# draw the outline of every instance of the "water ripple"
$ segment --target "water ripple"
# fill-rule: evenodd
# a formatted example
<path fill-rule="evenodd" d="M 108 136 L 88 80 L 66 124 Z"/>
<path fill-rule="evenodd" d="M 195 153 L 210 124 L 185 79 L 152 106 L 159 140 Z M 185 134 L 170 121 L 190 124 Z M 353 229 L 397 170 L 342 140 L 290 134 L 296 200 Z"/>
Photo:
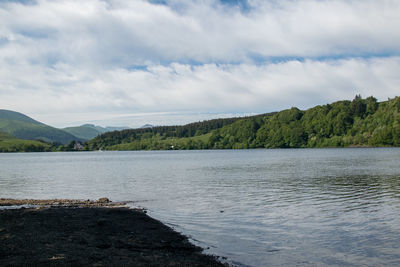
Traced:
<path fill-rule="evenodd" d="M 97 198 L 106 196 L 114 200 L 135 200 L 135 204 L 148 208 L 150 214 L 190 237 L 208 252 L 227 257 L 230 263 L 240 266 L 389 266 L 400 265 L 400 149 L 385 148 L 381 149 L 328 149 L 209 151 L 127 152 L 93 153 L 64 153 L 0 154 L 0 196 L 18 198 Z"/>

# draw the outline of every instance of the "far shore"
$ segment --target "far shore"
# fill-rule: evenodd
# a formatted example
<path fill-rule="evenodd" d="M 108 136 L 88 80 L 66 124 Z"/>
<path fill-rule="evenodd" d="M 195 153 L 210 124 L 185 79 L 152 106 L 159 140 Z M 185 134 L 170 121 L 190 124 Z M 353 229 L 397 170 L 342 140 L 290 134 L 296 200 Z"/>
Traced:
<path fill-rule="evenodd" d="M 128 209 L 122 202 L 115 203 L 104 197 L 96 201 L 88 200 L 55 199 L 51 200 L 35 200 L 31 199 L 19 200 L 1 198 L 0 204 L 0 229 L 0 266 L 135 266 L 228 266 L 219 261 L 218 257 L 204 254 L 201 248 L 190 243 L 186 237 L 147 215 L 141 210 Z M 21 206 L 23 208 L 13 209 L 5 209 L 3 208 Z M 24 205 L 33 206 L 25 209 Z"/>

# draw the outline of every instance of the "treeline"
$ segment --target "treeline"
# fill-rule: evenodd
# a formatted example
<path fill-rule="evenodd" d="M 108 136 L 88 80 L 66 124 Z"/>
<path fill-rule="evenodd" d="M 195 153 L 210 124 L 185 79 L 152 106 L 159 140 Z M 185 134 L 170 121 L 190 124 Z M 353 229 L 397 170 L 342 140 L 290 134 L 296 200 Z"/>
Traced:
<path fill-rule="evenodd" d="M 130 129 L 105 133 L 87 142 L 86 147 L 90 150 L 95 150 L 121 144 L 132 143 L 136 143 L 133 150 L 141 149 L 164 149 L 164 146 L 159 148 L 159 141 L 169 139 L 184 138 L 188 138 L 205 135 L 216 129 L 218 129 L 231 124 L 237 121 L 248 118 L 249 117 L 238 117 L 234 118 L 216 119 L 198 122 L 196 122 L 181 126 L 159 126 L 146 128 Z M 271 113 L 269 114 L 256 115 L 255 117 L 268 116 L 275 113 Z M 173 145 L 164 144 L 169 147 Z"/>
<path fill-rule="evenodd" d="M 304 111 L 294 108 L 282 111 L 270 117 L 266 117 L 262 120 L 252 119 L 237 122 L 229 126 L 213 132 L 210 138 L 210 145 L 214 148 L 275 148 L 324 147 L 371 146 L 400 146 L 400 97 L 379 103 L 373 96 L 363 99 L 358 95 L 351 101 L 340 101 L 330 104 L 315 107 Z"/>
<path fill-rule="evenodd" d="M 364 99 L 358 94 L 351 102 L 347 100 L 314 107 L 304 111 L 293 108 L 276 113 L 272 113 L 242 118 L 220 119 L 194 123 L 182 126 L 169 126 L 111 132 L 98 136 L 86 144 L 86 149 L 93 150 L 99 149 L 122 150 L 169 149 L 230 149 L 259 148 L 343 147 L 354 146 L 400 146 L 400 97 L 379 103 L 373 96 Z"/>
<path fill-rule="evenodd" d="M 54 151 L 48 145 L 44 144 L 15 144 L 4 146 L 0 143 L 0 151 L 1 153 L 8 152 L 47 152 Z"/>

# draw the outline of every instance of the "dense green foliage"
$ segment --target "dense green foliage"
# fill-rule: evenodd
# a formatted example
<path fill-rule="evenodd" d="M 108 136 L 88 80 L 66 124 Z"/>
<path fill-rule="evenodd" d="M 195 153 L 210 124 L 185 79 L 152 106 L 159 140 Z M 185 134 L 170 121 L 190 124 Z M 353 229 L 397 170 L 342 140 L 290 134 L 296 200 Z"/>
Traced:
<path fill-rule="evenodd" d="M 40 140 L 48 142 L 58 142 L 63 144 L 67 144 L 73 140 L 82 140 L 78 138 L 71 134 L 36 121 L 20 113 L 12 111 L 4 110 L 0 110 L 0 131 L 8 134 L 20 139 L 31 140 Z"/>
<path fill-rule="evenodd" d="M 144 128 L 132 129 L 120 131 L 116 131 L 103 134 L 89 141 L 87 145 L 89 149 L 97 149 L 104 148 L 111 149 L 112 146 L 117 146 L 112 149 L 124 149 L 128 150 L 145 149 L 166 149 L 172 147 L 182 149 L 184 148 L 181 142 L 189 142 L 187 148 L 191 147 L 196 148 L 208 148 L 208 146 L 203 147 L 203 143 L 208 143 L 208 138 L 197 138 L 200 136 L 205 135 L 209 137 L 209 133 L 214 130 L 231 124 L 244 118 L 227 118 L 225 119 L 216 119 L 205 121 L 192 123 L 181 126 L 161 126 Z M 190 144 L 194 142 L 198 143 L 194 147 Z M 185 138 L 186 139 L 178 140 L 181 138 Z M 125 145 L 129 143 L 131 145 Z"/>
<path fill-rule="evenodd" d="M 0 132 L 0 152 L 37 152 L 50 151 L 52 150 L 52 146 L 50 144 L 38 141 L 28 140 L 24 140 L 18 139 L 7 134 Z"/>
<path fill-rule="evenodd" d="M 294 108 L 282 111 L 271 117 L 265 117 L 263 121 L 249 120 L 239 125 L 232 124 L 229 129 L 223 129 L 213 132 L 210 141 L 211 148 L 236 148 L 241 146 L 247 148 L 255 148 L 259 147 L 274 148 L 323 147 L 371 146 L 400 146 L 400 98 L 398 97 L 384 102 L 378 103 L 373 96 L 366 99 L 356 96 L 353 101 L 340 101 L 327 105 L 314 107 L 305 111 Z M 238 128 L 241 128 L 240 134 L 238 136 Z"/>
<path fill-rule="evenodd" d="M 190 137 L 174 138 L 173 137 L 163 138 L 159 135 L 153 136 L 150 138 L 146 138 L 127 143 L 123 143 L 111 146 L 105 149 L 112 150 L 168 150 L 172 149 L 176 150 L 189 149 L 208 149 L 208 141 L 211 133 L 208 134 Z"/>
<path fill-rule="evenodd" d="M 317 106 L 304 111 L 294 108 L 279 112 L 243 118 L 221 119 L 194 123 L 182 126 L 170 126 L 118 131 L 101 135 L 88 142 L 87 149 L 133 150 L 156 149 L 230 149 L 253 148 L 281 148 L 322 147 L 373 146 L 400 146 L 400 97 L 378 103 L 374 96 L 363 99 L 357 95 L 352 101 L 345 100 L 321 106 Z"/>

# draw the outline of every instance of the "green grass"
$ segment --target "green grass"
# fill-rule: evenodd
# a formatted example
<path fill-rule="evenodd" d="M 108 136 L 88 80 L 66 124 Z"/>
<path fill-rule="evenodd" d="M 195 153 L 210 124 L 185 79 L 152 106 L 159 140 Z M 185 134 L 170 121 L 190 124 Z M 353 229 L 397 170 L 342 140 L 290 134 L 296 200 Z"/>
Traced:
<path fill-rule="evenodd" d="M 51 147 L 51 145 L 43 142 L 31 140 L 25 140 L 19 139 L 5 133 L 1 132 L 0 133 L 0 152 L 35 152 L 50 151 Z"/>
<path fill-rule="evenodd" d="M 206 134 L 192 137 L 180 138 L 166 138 L 164 139 L 159 136 L 153 136 L 152 138 L 137 140 L 132 142 L 119 144 L 113 146 L 109 146 L 104 149 L 109 150 L 175 150 L 194 149 L 200 147 L 207 149 L 206 145 L 209 141 L 211 133 Z"/>

